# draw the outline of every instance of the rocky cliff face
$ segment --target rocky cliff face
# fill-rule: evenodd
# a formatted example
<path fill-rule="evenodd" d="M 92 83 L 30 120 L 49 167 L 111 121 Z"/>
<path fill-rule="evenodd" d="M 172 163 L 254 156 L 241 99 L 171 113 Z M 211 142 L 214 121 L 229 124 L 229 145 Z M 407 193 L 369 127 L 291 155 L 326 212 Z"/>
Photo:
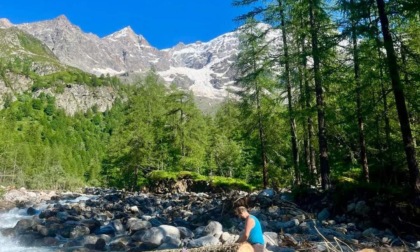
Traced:
<path fill-rule="evenodd" d="M 9 100 L 12 101 L 16 100 L 15 94 L 18 93 L 22 93 L 29 90 L 32 86 L 33 82 L 33 80 L 27 77 L 22 75 L 18 75 L 10 72 L 6 72 L 5 75 L 6 79 L 0 79 L 0 109 L 4 105 L 7 99 L 11 99 Z"/>
<path fill-rule="evenodd" d="M 99 112 L 103 112 L 111 108 L 116 98 L 116 95 L 112 87 L 96 87 L 94 88 L 83 85 L 73 84 L 66 87 L 62 93 L 55 93 L 51 88 L 38 91 L 34 93 L 34 96 L 38 96 L 41 92 L 47 94 L 53 95 L 56 99 L 56 103 L 57 107 L 62 108 L 69 115 L 73 115 L 78 112 L 87 112 L 88 109 L 95 107 Z"/>
<path fill-rule="evenodd" d="M 118 75 L 123 74 L 142 73 L 152 68 L 168 82 L 172 82 L 185 89 L 193 91 L 195 95 L 211 99 L 221 100 L 227 95 L 226 88 L 233 83 L 234 70 L 233 65 L 238 49 L 239 40 L 237 32 L 233 32 L 222 35 L 206 43 L 198 42 L 191 44 L 179 44 L 175 47 L 163 50 L 159 50 L 150 45 L 143 36 L 135 34 L 131 28 L 127 27 L 108 36 L 101 38 L 93 34 L 85 33 L 78 27 L 74 25 L 64 16 L 60 16 L 52 20 L 14 25 L 6 19 L 0 19 L 0 28 L 14 26 L 29 33 L 46 44 L 62 63 L 72 66 L 97 75 L 104 74 Z"/>
<path fill-rule="evenodd" d="M 61 63 L 51 50 L 44 44 L 33 36 L 15 27 L 4 19 L 0 21 L 0 26 L 9 29 L 0 29 L 0 70 L 1 74 L 0 79 L 0 110 L 6 103 L 15 101 L 20 94 L 25 93 L 31 93 L 36 81 L 33 73 L 38 76 L 48 75 L 57 72 L 70 70 L 72 68 Z M 55 97 L 57 107 L 63 108 L 68 115 L 72 115 L 79 111 L 84 112 L 93 107 L 102 112 L 112 107 L 117 94 L 115 90 L 111 87 L 91 87 L 72 82 L 67 85 L 56 83 L 64 88 L 58 92 L 55 88 L 43 88 L 32 94 L 35 98 L 42 92 L 51 95 Z M 19 70 L 13 69 L 13 66 L 17 67 Z M 74 28 L 69 27 L 70 30 Z M 11 66 L 8 66 L 10 62 Z"/>
<path fill-rule="evenodd" d="M 99 112 L 103 112 L 111 108 L 117 96 L 115 90 L 111 87 L 90 87 L 85 85 L 73 84 L 65 87 L 63 92 L 55 92 L 54 88 L 41 89 L 32 94 L 34 97 L 38 97 L 42 93 L 48 94 L 56 98 L 56 104 L 58 108 L 62 108 L 69 115 L 73 115 L 77 112 L 85 112 L 89 109 L 95 107 Z M 16 95 L 32 90 L 33 80 L 23 75 L 10 72 L 5 72 L 5 79 L 0 79 L 0 107 L 3 107 L 7 99 L 11 101 L 16 100 Z"/>

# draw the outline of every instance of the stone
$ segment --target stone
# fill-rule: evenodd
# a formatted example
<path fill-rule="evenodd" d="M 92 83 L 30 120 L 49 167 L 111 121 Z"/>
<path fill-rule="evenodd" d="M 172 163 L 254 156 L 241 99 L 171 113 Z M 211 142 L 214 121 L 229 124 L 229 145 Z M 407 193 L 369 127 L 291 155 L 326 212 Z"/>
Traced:
<path fill-rule="evenodd" d="M 185 227 L 177 227 L 180 232 L 180 238 L 183 239 L 188 238 L 192 238 L 194 237 L 194 233 L 189 229 Z"/>
<path fill-rule="evenodd" d="M 368 237 L 377 237 L 375 236 L 379 235 L 379 230 L 378 230 L 375 228 L 369 228 L 363 231 L 363 236 Z"/>
<path fill-rule="evenodd" d="M 223 232 L 223 228 L 221 223 L 216 221 L 210 221 L 206 227 L 204 229 L 202 233 L 204 235 L 211 235 L 217 237 L 218 239 Z"/>
<path fill-rule="evenodd" d="M 69 237 L 69 238 L 73 239 L 85 236 L 86 235 L 90 234 L 90 231 L 88 227 L 84 226 L 75 226 L 71 231 Z"/>
<path fill-rule="evenodd" d="M 192 248 L 208 246 L 215 245 L 220 245 L 220 243 L 219 239 L 211 235 L 206 235 L 208 236 L 204 236 L 197 239 L 191 240 L 188 245 L 188 247 L 192 247 Z"/>
<path fill-rule="evenodd" d="M 355 209 L 355 213 L 362 216 L 368 216 L 370 209 L 367 205 L 365 201 L 358 201 L 356 204 Z"/>
<path fill-rule="evenodd" d="M 103 238 L 99 238 L 96 242 L 94 246 L 95 250 L 99 250 L 101 251 L 105 250 L 106 242 Z"/>
<path fill-rule="evenodd" d="M 266 244 L 269 245 L 274 246 L 278 246 L 278 242 L 279 236 L 278 238 L 278 233 L 274 232 L 264 232 L 264 239 Z"/>
<path fill-rule="evenodd" d="M 103 226 L 93 232 L 97 235 L 106 234 L 114 236 L 116 232 L 115 233 L 115 229 L 111 226 Z"/>
<path fill-rule="evenodd" d="M 168 225 L 161 225 L 157 228 L 161 229 L 162 232 L 164 236 L 169 236 L 173 237 L 177 239 L 180 239 L 181 235 L 180 230 L 176 227 Z"/>
<path fill-rule="evenodd" d="M 319 214 L 318 212 L 317 218 L 319 221 L 323 221 L 328 219 L 330 217 L 330 213 L 327 208 L 324 208 Z"/>
<path fill-rule="evenodd" d="M 29 207 L 27 210 L 27 215 L 31 215 L 30 216 L 39 214 L 41 212 L 33 207 Z"/>
<path fill-rule="evenodd" d="M 275 226 L 276 226 L 277 229 L 282 229 L 294 227 L 299 225 L 299 221 L 296 219 L 291 220 L 286 222 L 276 222 Z"/>
<path fill-rule="evenodd" d="M 162 244 L 162 241 L 165 236 L 162 229 L 161 228 L 153 227 L 144 232 L 144 233 L 141 237 L 141 242 L 143 242 L 143 243 L 151 248 L 156 248 Z"/>
<path fill-rule="evenodd" d="M 27 230 L 32 229 L 32 228 L 35 224 L 34 220 L 32 219 L 22 219 L 18 221 L 14 227 L 14 231 L 18 233 L 22 233 L 26 231 Z"/>

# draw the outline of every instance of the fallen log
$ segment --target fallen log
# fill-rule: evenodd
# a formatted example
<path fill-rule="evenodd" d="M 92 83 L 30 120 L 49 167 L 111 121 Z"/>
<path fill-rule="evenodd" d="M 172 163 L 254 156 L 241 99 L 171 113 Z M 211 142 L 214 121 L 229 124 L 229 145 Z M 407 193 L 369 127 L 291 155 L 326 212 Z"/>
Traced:
<path fill-rule="evenodd" d="M 182 248 L 172 249 L 158 250 L 158 252 L 253 252 L 253 246 L 248 243 L 240 243 L 242 244 L 234 243 L 236 244 L 221 245 L 217 245 L 207 246 L 195 248 Z"/>

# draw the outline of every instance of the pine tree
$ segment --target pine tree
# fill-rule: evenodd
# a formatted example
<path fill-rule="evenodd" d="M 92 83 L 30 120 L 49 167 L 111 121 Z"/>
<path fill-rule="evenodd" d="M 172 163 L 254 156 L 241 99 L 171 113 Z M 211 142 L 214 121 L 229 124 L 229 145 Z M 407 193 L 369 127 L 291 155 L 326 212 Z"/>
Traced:
<path fill-rule="evenodd" d="M 406 105 L 406 101 L 400 75 L 400 72 L 394 47 L 394 42 L 390 30 L 390 25 L 387 13 L 386 14 L 385 2 L 382 0 L 376 0 L 381 26 L 385 50 L 386 48 L 388 68 L 390 76 L 399 119 L 402 137 L 410 176 L 409 182 L 412 190 L 416 193 L 420 193 L 420 180 L 418 163 L 416 157 L 416 151 L 414 145 L 408 113 Z"/>
<path fill-rule="evenodd" d="M 240 47 L 241 47 L 237 62 L 237 67 L 239 71 L 238 84 L 244 89 L 240 94 L 242 101 L 242 106 L 252 114 L 251 118 L 254 118 L 254 122 L 258 132 L 260 159 L 262 169 L 263 183 L 265 189 L 268 185 L 268 178 L 267 174 L 268 170 L 267 145 L 266 127 L 265 122 L 267 118 L 265 114 L 264 101 L 269 95 L 273 93 L 273 75 L 270 68 L 271 61 L 270 56 L 270 46 L 266 43 L 265 35 L 269 30 L 259 26 L 256 20 L 250 19 L 241 29 Z"/>

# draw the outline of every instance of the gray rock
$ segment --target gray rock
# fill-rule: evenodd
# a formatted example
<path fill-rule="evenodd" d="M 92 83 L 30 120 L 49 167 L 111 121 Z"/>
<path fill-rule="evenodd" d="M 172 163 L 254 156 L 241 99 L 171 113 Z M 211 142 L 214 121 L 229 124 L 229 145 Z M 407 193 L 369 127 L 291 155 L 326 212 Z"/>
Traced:
<path fill-rule="evenodd" d="M 105 234 L 109 235 L 114 236 L 116 232 L 114 228 L 114 227 L 107 225 L 109 226 L 103 226 L 96 230 L 94 233 L 98 235 Z"/>
<path fill-rule="evenodd" d="M 356 206 L 357 205 L 353 202 L 347 205 L 347 212 L 351 212 L 355 210 Z"/>
<path fill-rule="evenodd" d="M 223 233 L 223 229 L 222 224 L 216 221 L 210 221 L 206 227 L 204 229 L 202 233 L 204 235 L 211 235 L 217 237 L 215 238 L 219 238 L 222 233 Z"/>
<path fill-rule="evenodd" d="M 111 220 L 110 224 L 114 229 L 117 235 L 118 234 L 123 234 L 125 231 L 125 229 L 120 219 L 116 219 L 112 221 Z"/>
<path fill-rule="evenodd" d="M 161 228 L 153 227 L 144 232 L 144 233 L 141 237 L 141 242 L 142 242 L 147 245 L 151 248 L 156 248 L 162 244 L 162 241 L 165 236 L 165 235 L 162 229 Z"/>
<path fill-rule="evenodd" d="M 317 218 L 319 221 L 323 221 L 328 219 L 330 217 L 330 213 L 327 208 L 324 208 L 319 214 L 318 212 Z"/>
<path fill-rule="evenodd" d="M 278 233 L 274 232 L 264 232 L 264 239 L 267 246 L 269 245 L 272 246 L 276 246 L 280 245 L 278 243 L 279 236 L 278 238 Z"/>
<path fill-rule="evenodd" d="M 177 227 L 180 232 L 181 237 L 180 237 L 181 239 L 188 238 L 192 238 L 194 237 L 194 233 L 189 229 L 185 227 Z"/>
<path fill-rule="evenodd" d="M 94 245 L 100 237 L 95 235 L 86 235 L 88 236 L 84 236 L 83 239 L 82 244 L 84 245 L 89 244 Z"/>
<path fill-rule="evenodd" d="M 203 235 L 204 233 L 204 229 L 205 231 L 206 226 L 199 226 L 201 227 L 197 227 L 193 232 L 195 237 L 199 237 Z"/>
<path fill-rule="evenodd" d="M 124 235 L 120 236 L 113 238 L 111 241 L 105 240 L 111 244 L 115 243 L 124 244 L 126 246 L 132 242 L 133 241 L 132 237 L 131 237 L 127 235 Z"/>
<path fill-rule="evenodd" d="M 73 239 L 85 236 L 86 235 L 90 234 L 90 231 L 88 227 L 84 226 L 76 226 L 70 231 L 69 238 Z"/>
<path fill-rule="evenodd" d="M 208 236 L 204 236 L 197 239 L 191 240 L 188 245 L 188 247 L 199 247 L 215 245 L 220 245 L 220 243 L 219 239 L 211 235 L 206 235 Z"/>
<path fill-rule="evenodd" d="M 148 221 L 142 220 L 135 218 L 131 218 L 129 219 L 128 220 L 126 224 L 127 228 L 127 229 L 133 232 L 140 230 L 144 230 L 152 227 L 152 224 Z"/>
<path fill-rule="evenodd" d="M 220 240 L 224 243 L 230 244 L 231 242 L 232 244 L 232 235 L 227 232 L 223 232 L 221 236 L 220 235 Z"/>
<path fill-rule="evenodd" d="M 362 216 L 367 216 L 369 214 L 370 208 L 367 206 L 365 201 L 358 201 L 356 204 L 355 209 L 355 213 Z"/>
<path fill-rule="evenodd" d="M 157 228 L 159 228 L 164 236 L 169 236 L 173 237 L 180 240 L 181 234 L 180 230 L 176 227 L 168 225 L 161 225 Z"/>
<path fill-rule="evenodd" d="M 261 191 L 258 196 L 267 197 L 271 198 L 272 197 L 275 195 L 275 191 L 272 189 L 266 189 L 262 191 Z"/>
<path fill-rule="evenodd" d="M 291 220 L 286 222 L 276 222 L 275 226 L 276 226 L 277 229 L 282 229 L 294 227 L 299 225 L 299 221 L 296 219 Z"/>
<path fill-rule="evenodd" d="M 114 243 L 110 243 L 108 247 L 109 247 L 110 251 L 127 251 L 128 249 L 127 245 L 121 242 L 112 242 Z"/>
<path fill-rule="evenodd" d="M 14 231 L 17 233 L 22 233 L 33 228 L 31 227 L 35 227 L 36 224 L 34 220 L 32 219 L 22 219 L 18 221 L 14 227 Z"/>
<path fill-rule="evenodd" d="M 365 230 L 364 230 L 362 234 L 364 235 L 362 236 L 369 237 L 375 237 L 379 235 L 380 233 L 378 229 L 374 228 L 369 228 Z"/>
<path fill-rule="evenodd" d="M 162 245 L 166 244 L 165 247 L 179 248 L 182 243 L 180 239 L 175 237 L 169 236 L 167 236 L 163 238 L 162 242 L 163 242 L 161 246 L 159 246 L 159 249 Z"/>

